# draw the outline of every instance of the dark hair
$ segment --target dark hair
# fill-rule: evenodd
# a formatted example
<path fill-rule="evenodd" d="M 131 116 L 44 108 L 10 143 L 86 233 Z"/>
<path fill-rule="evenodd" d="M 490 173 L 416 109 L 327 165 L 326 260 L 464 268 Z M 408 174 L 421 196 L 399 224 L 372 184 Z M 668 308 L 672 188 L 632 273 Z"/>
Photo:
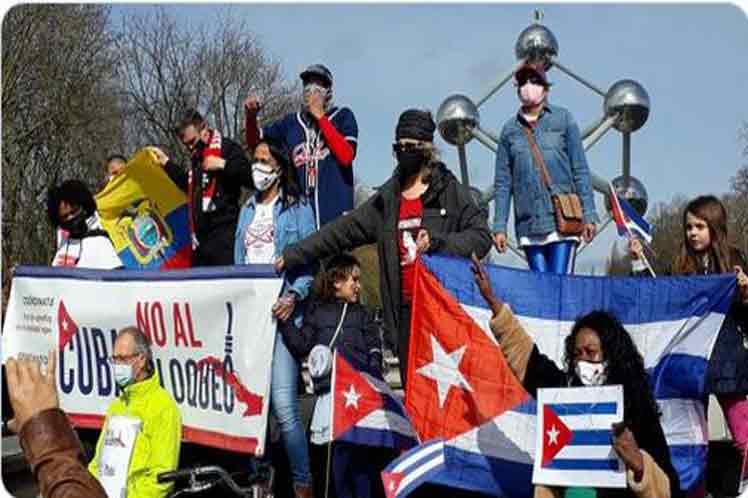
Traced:
<path fill-rule="evenodd" d="M 574 364 L 576 337 L 582 329 L 589 328 L 596 332 L 600 340 L 604 360 L 607 362 L 607 384 L 622 384 L 624 392 L 624 420 L 629 423 L 633 420 L 651 420 L 660 415 L 644 364 L 644 360 L 630 335 L 615 316 L 605 311 L 593 311 L 577 319 L 570 334 L 566 337 L 564 362 L 568 377 L 579 382 L 574 371 Z"/>
<path fill-rule="evenodd" d="M 182 118 L 178 121 L 173 130 L 176 135 L 181 135 L 188 126 L 193 125 L 199 129 L 204 123 L 204 118 L 197 110 L 193 108 L 189 108 L 183 113 Z"/>
<path fill-rule="evenodd" d="M 346 253 L 342 253 L 332 257 L 329 261 L 324 270 L 319 272 L 314 281 L 313 292 L 317 300 L 322 301 L 335 301 L 335 283 L 348 278 L 352 273 L 355 267 L 361 267 L 358 259 L 351 255 Z"/>
<path fill-rule="evenodd" d="M 117 161 L 125 163 L 127 163 L 127 159 L 124 155 L 117 153 L 109 155 L 106 159 L 105 164 L 107 164 L 113 161 Z"/>
<path fill-rule="evenodd" d="M 284 207 L 285 207 L 299 200 L 301 196 L 301 189 L 299 186 L 296 172 L 291 161 L 289 153 L 282 143 L 269 137 L 262 138 L 253 151 L 253 156 L 258 146 L 262 144 L 267 145 L 271 155 L 278 163 L 280 174 L 279 180 L 282 191 Z M 252 187 L 255 188 L 253 183 Z"/>
<path fill-rule="evenodd" d="M 741 264 L 737 251 L 729 242 L 728 236 L 727 213 L 725 207 L 719 199 L 712 195 L 698 196 L 689 202 L 684 209 L 682 218 L 683 240 L 680 251 L 674 262 L 673 271 L 674 275 L 686 275 L 699 273 L 702 267 L 698 258 L 688 242 L 686 231 L 687 217 L 689 213 L 705 221 L 708 225 L 710 238 L 710 246 L 708 250 L 710 261 L 717 273 L 723 273 L 730 272 L 735 265 Z"/>
<path fill-rule="evenodd" d="M 54 227 L 58 227 L 60 223 L 59 216 L 59 205 L 63 200 L 72 206 L 78 206 L 84 211 L 87 217 L 92 215 L 96 210 L 96 205 L 94 197 L 86 184 L 79 180 L 66 180 L 61 185 L 50 188 L 47 200 L 47 212 L 49 220 Z"/>

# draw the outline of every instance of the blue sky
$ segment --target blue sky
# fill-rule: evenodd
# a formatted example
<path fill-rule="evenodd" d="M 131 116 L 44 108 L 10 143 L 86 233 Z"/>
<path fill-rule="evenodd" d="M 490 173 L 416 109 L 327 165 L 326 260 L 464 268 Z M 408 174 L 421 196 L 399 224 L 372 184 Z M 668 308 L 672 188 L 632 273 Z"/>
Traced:
<path fill-rule="evenodd" d="M 544 13 L 543 23 L 553 31 L 560 43 L 559 61 L 604 90 L 618 80 L 631 77 L 647 89 L 653 106 L 648 122 L 632 136 L 632 173 L 645 183 L 652 203 L 669 200 L 676 193 L 692 196 L 708 192 L 719 193 L 728 190 L 729 180 L 743 161 L 737 133 L 742 122 L 748 120 L 748 99 L 745 95 L 748 79 L 748 25 L 745 13 L 736 6 L 715 4 L 539 4 Z M 463 93 L 477 100 L 498 76 L 515 64 L 514 45 L 519 33 L 530 24 L 534 4 L 508 4 L 437 5 L 361 4 L 237 4 L 230 6 L 192 4 L 167 7 L 186 22 L 210 18 L 217 10 L 226 9 L 247 21 L 267 50 L 281 62 L 287 77 L 294 78 L 308 63 L 323 62 L 334 72 L 336 102 L 354 109 L 360 129 L 356 174 L 362 182 L 375 186 L 390 176 L 393 166 L 390 147 L 398 114 L 409 106 L 435 110 L 448 94 Z M 602 99 L 555 69 L 550 72 L 553 103 L 570 108 L 582 128 L 602 116 Z M 587 154 L 592 170 L 609 179 L 620 174 L 621 136 L 612 130 Z M 516 111 L 517 101 L 512 86 L 506 86 L 480 109 L 482 126 L 497 133 L 504 121 Z M 482 188 L 493 180 L 493 154 L 474 140 L 467 147 L 472 181 Z M 580 264 L 607 256 L 613 236 L 609 234 L 580 258 Z M 438 139 L 446 163 L 458 172 L 456 149 Z M 142 5 L 113 6 L 114 16 L 151 7 Z"/>

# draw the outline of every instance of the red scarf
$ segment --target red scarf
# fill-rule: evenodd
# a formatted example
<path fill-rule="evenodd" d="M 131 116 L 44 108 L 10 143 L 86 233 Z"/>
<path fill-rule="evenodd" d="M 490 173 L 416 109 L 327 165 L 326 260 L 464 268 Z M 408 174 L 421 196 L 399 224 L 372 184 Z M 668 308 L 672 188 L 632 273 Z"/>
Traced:
<path fill-rule="evenodd" d="M 207 146 L 196 151 L 194 155 L 199 157 L 201 167 L 205 158 L 210 157 L 215 157 L 222 158 L 222 138 L 220 133 L 216 130 L 209 130 L 210 136 Z M 216 187 L 216 176 L 210 178 L 201 171 L 200 180 L 202 183 L 202 212 L 209 212 L 215 209 L 213 201 L 213 197 Z M 188 174 L 188 191 L 190 228 L 193 241 L 193 249 L 196 248 L 197 243 L 196 239 L 194 221 L 195 208 L 193 196 L 194 190 L 193 168 L 191 167 Z"/>

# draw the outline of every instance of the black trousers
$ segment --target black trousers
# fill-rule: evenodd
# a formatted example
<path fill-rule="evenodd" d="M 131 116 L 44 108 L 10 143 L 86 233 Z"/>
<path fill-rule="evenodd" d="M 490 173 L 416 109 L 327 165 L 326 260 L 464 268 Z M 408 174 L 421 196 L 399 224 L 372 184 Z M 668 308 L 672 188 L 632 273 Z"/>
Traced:
<path fill-rule="evenodd" d="M 235 239 L 236 223 L 217 227 L 205 233 L 201 233 L 198 238 L 199 242 L 198 248 L 193 255 L 193 266 L 222 266 L 234 264 L 234 243 Z"/>
<path fill-rule="evenodd" d="M 397 342 L 398 351 L 397 352 L 399 363 L 400 373 L 403 390 L 406 388 L 407 372 L 407 365 L 409 346 L 410 333 L 411 311 L 410 305 L 401 305 L 400 309 Z"/>

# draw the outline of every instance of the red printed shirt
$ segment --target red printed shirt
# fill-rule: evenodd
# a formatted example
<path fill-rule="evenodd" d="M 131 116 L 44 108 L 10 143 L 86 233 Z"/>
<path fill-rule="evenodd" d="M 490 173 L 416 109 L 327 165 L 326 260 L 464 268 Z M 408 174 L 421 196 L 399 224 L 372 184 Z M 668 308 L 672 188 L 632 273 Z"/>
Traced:
<path fill-rule="evenodd" d="M 402 299 L 404 303 L 410 304 L 412 300 L 414 280 L 414 264 L 417 258 L 416 243 L 417 234 L 421 226 L 423 211 L 423 206 L 420 197 L 415 199 L 408 199 L 401 197 L 398 226 L 398 239 L 401 281 Z"/>

